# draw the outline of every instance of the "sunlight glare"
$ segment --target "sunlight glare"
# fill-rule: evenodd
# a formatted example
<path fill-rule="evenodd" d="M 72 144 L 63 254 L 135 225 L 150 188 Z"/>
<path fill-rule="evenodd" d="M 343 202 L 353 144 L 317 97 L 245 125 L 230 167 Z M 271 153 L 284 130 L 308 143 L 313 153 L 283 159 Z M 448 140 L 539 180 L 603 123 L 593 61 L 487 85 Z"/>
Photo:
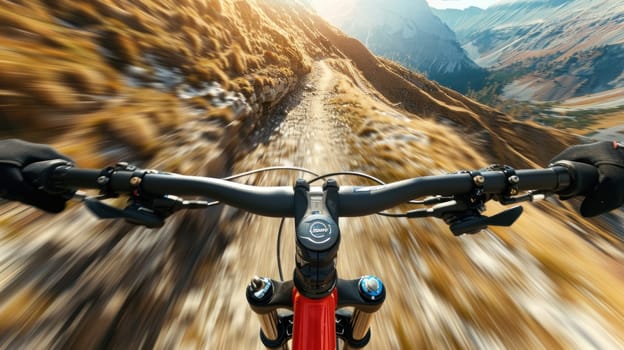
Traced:
<path fill-rule="evenodd" d="M 339 18 L 351 12 L 351 10 L 357 5 L 357 0 L 344 0 L 337 2 L 334 0 L 312 0 L 311 2 L 317 10 L 318 14 L 327 19 Z"/>

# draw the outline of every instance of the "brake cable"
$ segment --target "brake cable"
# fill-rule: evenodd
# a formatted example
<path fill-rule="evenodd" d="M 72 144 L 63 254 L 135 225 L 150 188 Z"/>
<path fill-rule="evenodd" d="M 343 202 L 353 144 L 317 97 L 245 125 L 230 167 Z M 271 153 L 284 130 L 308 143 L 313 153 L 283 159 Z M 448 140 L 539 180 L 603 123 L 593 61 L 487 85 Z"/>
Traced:
<path fill-rule="evenodd" d="M 329 173 L 319 176 L 308 181 L 310 184 L 319 180 L 332 176 L 338 176 L 342 175 L 353 176 L 357 176 L 365 178 L 377 183 L 381 185 L 385 185 L 385 182 L 371 175 L 362 172 L 348 171 L 339 171 L 341 172 L 337 172 Z"/>
<path fill-rule="evenodd" d="M 305 168 L 292 166 L 273 166 L 271 167 L 267 167 L 253 170 L 237 174 L 222 178 L 224 180 L 230 181 L 239 178 L 244 177 L 263 172 L 275 171 L 284 170 L 295 171 L 299 171 L 310 174 L 319 178 L 318 174 Z"/>

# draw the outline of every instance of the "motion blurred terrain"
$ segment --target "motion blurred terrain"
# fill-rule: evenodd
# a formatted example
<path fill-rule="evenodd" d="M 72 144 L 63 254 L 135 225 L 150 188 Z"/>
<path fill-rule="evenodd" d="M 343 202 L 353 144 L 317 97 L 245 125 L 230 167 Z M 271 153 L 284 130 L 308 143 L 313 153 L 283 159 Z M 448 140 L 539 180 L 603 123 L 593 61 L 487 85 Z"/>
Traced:
<path fill-rule="evenodd" d="M 132 2 L 111 0 L 67 1 L 3 1 L 0 10 L 0 135 L 49 143 L 71 156 L 80 167 L 103 167 L 122 160 L 149 167 L 191 175 L 222 176 L 272 165 L 304 166 L 321 173 L 338 170 L 364 171 L 387 181 L 503 163 L 518 167 L 541 167 L 566 146 L 580 142 L 576 135 L 517 120 L 443 87 L 391 61 L 374 56 L 360 42 L 339 32 L 298 1 L 170 0 Z M 244 288 L 253 275 L 277 276 L 274 247 L 279 220 L 256 217 L 228 207 L 175 214 L 161 230 L 138 228 L 122 222 L 98 221 L 80 205 L 71 205 L 63 214 L 51 216 L 15 203 L 0 205 L 0 348 L 82 349 L 89 348 L 160 348 L 261 349 L 256 321 L 244 300 Z M 373 323 L 371 349 L 454 348 L 620 348 L 624 346 L 624 275 L 622 215 L 618 212 L 590 221 L 575 215 L 575 202 L 548 201 L 524 205 L 526 211 L 513 227 L 489 229 L 477 235 L 455 238 L 440 220 L 390 220 L 378 217 L 342 220 L 343 235 L 338 270 L 345 279 L 367 274 L 380 275 L 388 287 L 388 299 Z M 279 172 L 246 177 L 247 184 L 289 185 L 302 174 Z M 286 272 L 293 264 L 292 230 L 286 230 L 282 250 Z"/>

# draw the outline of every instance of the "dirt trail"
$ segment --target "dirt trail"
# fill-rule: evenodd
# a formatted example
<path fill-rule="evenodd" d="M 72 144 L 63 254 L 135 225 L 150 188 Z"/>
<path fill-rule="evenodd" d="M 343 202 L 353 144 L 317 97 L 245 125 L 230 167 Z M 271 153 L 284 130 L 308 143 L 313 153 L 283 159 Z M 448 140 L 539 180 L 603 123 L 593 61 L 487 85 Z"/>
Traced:
<path fill-rule="evenodd" d="M 339 77 L 324 61 L 316 62 L 311 73 L 302 84 L 302 88 L 284 106 L 286 113 L 273 116 L 273 122 L 257 133 L 257 147 L 234 165 L 234 173 L 255 169 L 263 166 L 284 165 L 303 167 L 320 174 L 350 169 L 353 161 L 350 152 L 349 138 L 354 136 L 346 121 L 331 109 L 328 102 L 333 96 Z M 260 217 L 245 213 L 237 215 L 232 211 L 230 215 L 236 218 L 224 226 L 225 234 L 233 238 L 224 254 L 222 271 L 228 271 L 228 275 L 220 274 L 216 288 L 233 291 L 233 296 L 225 293 L 223 301 L 216 304 L 225 307 L 209 309 L 212 316 L 206 320 L 216 319 L 225 314 L 232 317 L 213 334 L 210 348 L 252 348 L 263 349 L 257 337 L 257 322 L 245 303 L 244 288 L 252 276 L 259 275 L 279 278 L 275 256 L 276 246 L 276 236 L 279 225 L 278 219 Z M 349 219 L 341 218 L 342 242 L 338 262 L 338 271 L 341 278 L 356 278 L 365 274 L 383 275 L 382 267 L 386 267 L 383 254 L 371 247 L 375 245 L 374 239 L 380 239 L 380 234 L 397 225 L 384 218 L 362 219 Z M 285 279 L 291 279 L 294 262 L 294 239 L 293 220 L 286 220 L 281 246 L 283 271 Z M 379 321 L 371 345 L 372 349 L 399 348 L 391 322 L 385 323 Z M 295 175 L 291 171 L 259 175 L 249 182 L 261 185 L 292 185 Z M 384 229 L 369 235 L 364 234 L 372 227 L 383 227 Z M 344 183 L 350 180 L 341 178 L 338 183 Z M 311 175 L 297 174 L 309 179 Z M 203 328 L 208 327 L 210 320 Z"/>
<path fill-rule="evenodd" d="M 293 165 L 307 168 L 318 173 L 341 170 L 345 168 L 345 163 L 349 156 L 343 153 L 347 146 L 346 137 L 350 131 L 346 124 L 325 107 L 327 100 L 331 98 L 336 81 L 336 75 L 323 60 L 316 63 L 311 74 L 302 83 L 302 89 L 288 100 L 283 107 L 279 108 L 284 114 L 273 116 L 273 122 L 260 131 L 257 139 L 258 147 L 244 159 L 237 162 L 235 170 L 252 169 L 257 167 L 257 162 L 275 165 Z"/>
<path fill-rule="evenodd" d="M 234 165 L 233 173 L 253 170 L 264 166 L 285 165 L 303 167 L 318 173 L 324 173 L 346 169 L 348 164 L 348 154 L 343 153 L 348 147 L 345 137 L 349 131 L 346 124 L 332 115 L 326 108 L 326 100 L 331 98 L 336 81 L 336 75 L 323 61 L 315 63 L 312 73 L 302 82 L 301 89 L 290 98 L 261 130 L 257 130 L 253 143 L 257 146 Z M 253 348 L 262 349 L 257 335 L 258 325 L 245 301 L 244 290 L 252 276 L 260 275 L 278 279 L 276 259 L 276 236 L 279 225 L 279 219 L 259 217 L 228 208 L 222 217 L 223 234 L 232 239 L 224 253 L 220 264 L 212 271 L 213 291 L 208 299 L 217 299 L 215 303 L 202 303 L 200 314 L 204 318 L 196 317 L 198 334 L 214 326 L 214 320 L 225 318 L 224 322 L 213 330 L 209 337 L 201 338 L 210 340 L 210 344 L 201 345 L 217 349 Z M 282 240 L 282 263 L 285 278 L 290 280 L 292 273 L 294 244 L 291 220 L 287 219 Z M 255 176 L 248 181 L 260 185 L 291 185 L 296 174 L 289 172 L 272 172 Z M 191 347 L 201 344 L 190 342 Z"/>

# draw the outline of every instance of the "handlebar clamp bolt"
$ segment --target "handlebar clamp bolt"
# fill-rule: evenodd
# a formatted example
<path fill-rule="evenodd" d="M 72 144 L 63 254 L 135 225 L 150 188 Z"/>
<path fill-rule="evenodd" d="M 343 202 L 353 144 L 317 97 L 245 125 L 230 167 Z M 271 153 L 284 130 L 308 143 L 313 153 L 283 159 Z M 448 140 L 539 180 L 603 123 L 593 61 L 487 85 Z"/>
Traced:
<path fill-rule="evenodd" d="M 513 175 L 508 178 L 508 182 L 511 184 L 518 184 L 520 180 L 518 176 L 517 175 Z"/>
<path fill-rule="evenodd" d="M 478 186 L 483 186 L 485 183 L 485 177 L 481 175 L 478 175 L 473 178 L 474 183 Z"/>
<path fill-rule="evenodd" d="M 106 185 L 111 180 L 108 177 L 104 176 L 99 176 L 97 179 L 98 186 L 99 185 Z"/>
<path fill-rule="evenodd" d="M 131 177 L 129 183 L 130 181 L 130 185 L 135 187 L 141 184 L 142 180 L 140 177 L 134 176 L 135 177 Z"/>

